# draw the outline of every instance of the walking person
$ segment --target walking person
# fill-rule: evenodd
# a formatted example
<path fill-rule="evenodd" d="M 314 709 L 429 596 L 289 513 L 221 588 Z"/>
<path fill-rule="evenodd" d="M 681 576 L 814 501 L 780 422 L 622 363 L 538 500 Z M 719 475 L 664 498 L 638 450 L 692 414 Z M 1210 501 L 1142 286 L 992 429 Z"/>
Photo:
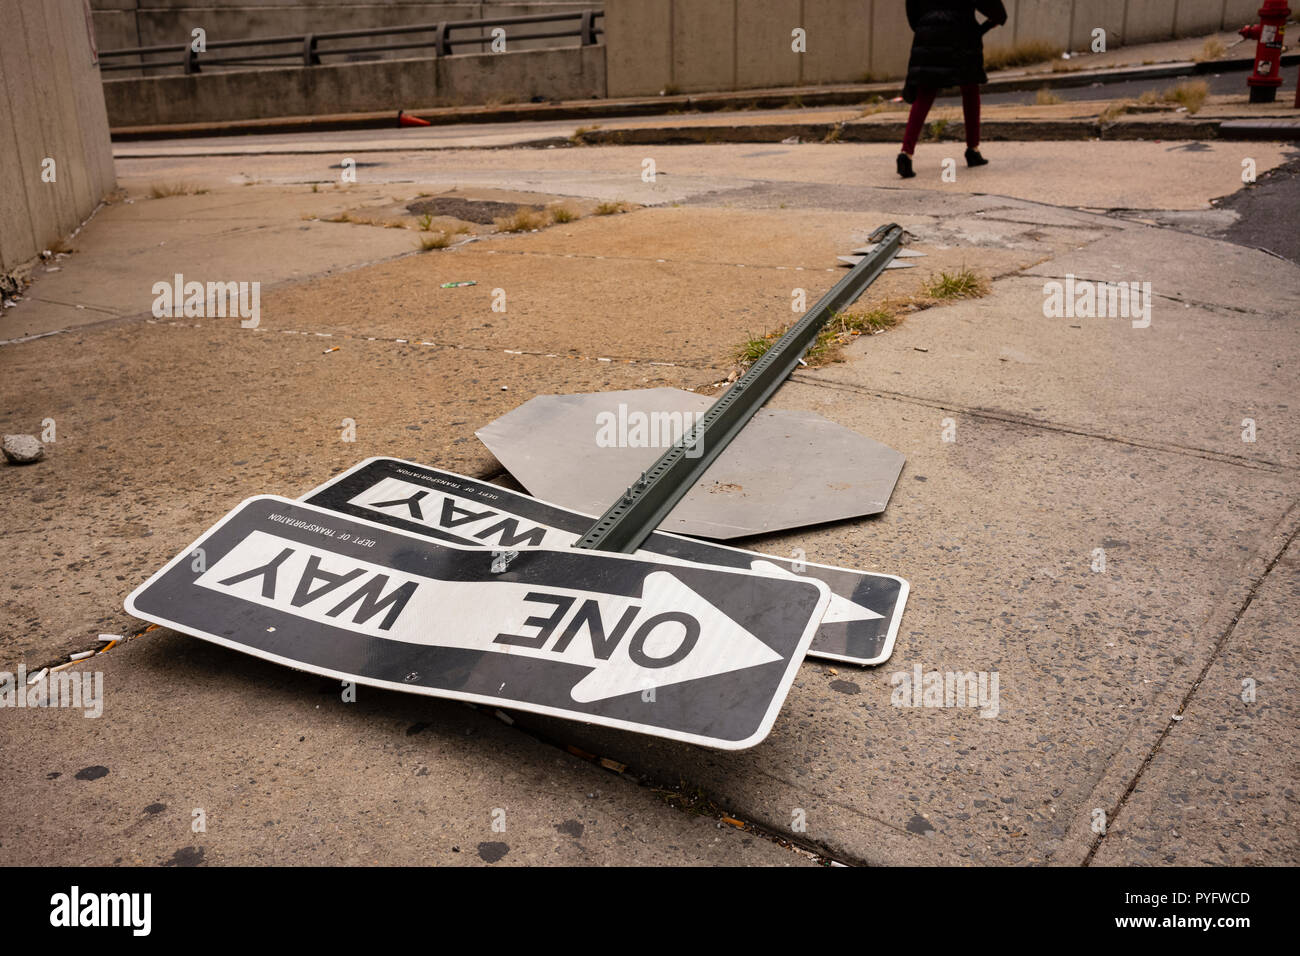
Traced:
<path fill-rule="evenodd" d="M 928 113 L 941 89 L 956 86 L 961 92 L 967 149 L 964 155 L 968 166 L 981 166 L 989 162 L 979 153 L 980 84 L 987 82 L 983 61 L 983 36 L 990 30 L 1007 22 L 1007 13 L 1001 0 L 906 0 L 907 17 L 914 36 L 902 98 L 911 105 L 901 151 L 897 158 L 897 173 L 904 178 L 914 177 L 912 158 Z M 982 24 L 975 19 L 977 11 L 986 18 Z"/>

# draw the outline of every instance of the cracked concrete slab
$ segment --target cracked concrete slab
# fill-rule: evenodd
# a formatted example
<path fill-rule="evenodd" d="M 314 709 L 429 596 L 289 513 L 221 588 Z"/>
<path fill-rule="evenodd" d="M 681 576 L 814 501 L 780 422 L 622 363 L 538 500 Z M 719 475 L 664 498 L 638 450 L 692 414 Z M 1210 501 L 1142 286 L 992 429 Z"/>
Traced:
<path fill-rule="evenodd" d="M 1168 730 L 1168 734 L 1101 839 L 1093 861 L 1103 866 L 1136 865 L 1292 865 L 1300 854 L 1294 736 L 1297 725 L 1296 692 L 1300 669 L 1294 635 L 1294 609 L 1300 605 L 1300 552 L 1293 537 L 1232 632 Z"/>

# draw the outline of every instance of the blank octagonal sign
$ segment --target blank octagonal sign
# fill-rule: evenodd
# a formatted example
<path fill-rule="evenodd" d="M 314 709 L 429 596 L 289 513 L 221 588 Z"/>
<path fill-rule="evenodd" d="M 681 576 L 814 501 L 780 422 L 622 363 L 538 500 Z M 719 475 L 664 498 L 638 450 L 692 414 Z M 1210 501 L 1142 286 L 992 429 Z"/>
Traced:
<path fill-rule="evenodd" d="M 875 514 L 884 510 L 904 464 L 903 454 L 809 411 L 760 410 L 662 523 L 659 530 L 721 540 Z M 654 389 L 537 396 L 475 433 L 481 441 L 533 496 L 598 517 L 713 404 L 708 398 L 677 389 Z"/>

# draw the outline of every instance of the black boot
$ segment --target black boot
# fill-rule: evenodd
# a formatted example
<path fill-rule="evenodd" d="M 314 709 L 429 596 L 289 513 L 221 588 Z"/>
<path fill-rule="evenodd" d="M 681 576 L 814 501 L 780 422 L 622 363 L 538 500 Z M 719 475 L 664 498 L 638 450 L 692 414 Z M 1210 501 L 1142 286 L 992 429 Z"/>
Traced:
<path fill-rule="evenodd" d="M 912 158 L 904 152 L 899 152 L 897 159 L 897 173 L 902 178 L 914 178 L 916 175 L 912 165 Z"/>
<path fill-rule="evenodd" d="M 967 147 L 965 154 L 965 159 L 968 167 L 973 167 L 987 165 L 989 161 L 982 156 L 977 149 Z"/>

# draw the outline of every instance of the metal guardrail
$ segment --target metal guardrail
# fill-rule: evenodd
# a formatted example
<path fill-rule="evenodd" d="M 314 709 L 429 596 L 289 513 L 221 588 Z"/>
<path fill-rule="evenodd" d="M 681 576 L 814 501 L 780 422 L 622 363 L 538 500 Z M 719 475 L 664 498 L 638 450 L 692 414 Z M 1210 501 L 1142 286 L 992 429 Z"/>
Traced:
<path fill-rule="evenodd" d="M 578 12 L 535 14 L 472 20 L 454 20 L 406 26 L 384 27 L 235 40 L 215 40 L 206 42 L 204 52 L 195 51 L 191 42 L 103 51 L 99 51 L 100 71 L 132 70 L 182 67 L 185 74 L 199 73 L 202 66 L 319 66 L 324 56 L 409 50 L 427 50 L 434 56 L 451 56 L 457 46 L 491 43 L 494 39 L 490 31 L 495 28 L 575 22 L 571 25 L 551 30 L 507 34 L 507 41 L 565 38 L 578 38 L 582 46 L 593 45 L 605 31 L 595 23 L 604 16 L 603 10 L 595 9 Z M 376 37 L 407 37 L 421 34 L 429 35 L 417 40 L 360 46 L 322 47 L 323 42 Z M 211 56 L 210 51 L 234 50 L 285 46 L 292 49 L 239 54 L 234 56 Z M 144 60 L 145 55 L 178 54 L 180 59 Z M 110 62 L 114 59 L 139 57 L 139 62 Z"/>
<path fill-rule="evenodd" d="M 854 303 L 888 266 L 901 247 L 904 230 L 892 222 L 875 230 L 869 239 L 878 246 L 837 283 L 704 413 L 702 418 L 599 518 L 574 547 L 624 553 L 634 553 L 701 477 L 716 458 L 792 372 L 829 318 Z"/>

